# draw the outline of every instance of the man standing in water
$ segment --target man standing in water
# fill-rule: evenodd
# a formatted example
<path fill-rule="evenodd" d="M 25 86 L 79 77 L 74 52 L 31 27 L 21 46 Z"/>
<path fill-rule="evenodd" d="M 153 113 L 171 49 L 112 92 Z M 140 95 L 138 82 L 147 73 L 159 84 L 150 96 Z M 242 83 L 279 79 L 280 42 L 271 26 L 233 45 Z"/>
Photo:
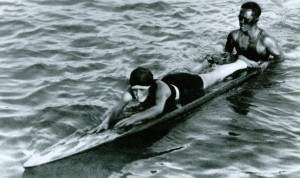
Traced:
<path fill-rule="evenodd" d="M 240 28 L 233 31 L 229 33 L 226 44 L 225 49 L 225 53 L 221 54 L 221 56 L 218 55 L 214 56 L 208 56 L 208 61 L 214 63 L 222 64 L 228 62 L 229 58 L 231 60 L 239 59 L 243 60 L 248 63 L 248 66 L 255 67 L 259 66 L 263 68 L 266 68 L 270 62 L 274 62 L 282 60 L 282 54 L 281 50 L 279 46 L 273 37 L 269 36 L 263 29 L 259 28 L 257 24 L 261 13 L 261 8 L 257 3 L 253 2 L 245 2 L 241 7 L 239 17 L 238 15 Z M 236 54 L 233 53 L 235 48 Z"/>

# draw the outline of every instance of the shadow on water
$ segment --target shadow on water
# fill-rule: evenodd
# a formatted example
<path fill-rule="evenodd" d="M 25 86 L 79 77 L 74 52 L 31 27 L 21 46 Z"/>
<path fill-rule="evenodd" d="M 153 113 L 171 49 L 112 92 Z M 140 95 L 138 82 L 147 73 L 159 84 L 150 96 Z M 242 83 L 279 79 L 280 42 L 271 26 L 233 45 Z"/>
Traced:
<path fill-rule="evenodd" d="M 121 173 L 124 166 L 128 164 L 137 160 L 145 159 L 168 153 L 183 148 L 179 147 L 173 148 L 159 152 L 150 151 L 149 147 L 169 133 L 170 129 L 174 126 L 170 126 L 170 124 L 163 124 L 165 125 L 154 128 L 117 140 L 113 142 L 79 154 L 60 160 L 47 164 L 36 167 L 26 169 L 23 175 L 23 178 L 44 177 L 102 177 L 108 177 L 114 173 Z"/>
<path fill-rule="evenodd" d="M 249 112 L 251 107 L 256 107 L 251 101 L 255 100 L 255 96 L 256 92 L 266 88 L 271 88 L 280 84 L 273 79 L 278 75 L 280 66 L 271 66 L 268 70 L 261 73 L 249 82 L 245 83 L 243 88 L 240 90 L 236 90 L 229 96 L 225 99 L 231 103 L 230 106 L 233 110 L 235 112 L 242 115 L 247 115 Z"/>
<path fill-rule="evenodd" d="M 254 105 L 251 104 L 251 101 L 254 95 L 254 91 L 246 90 L 242 90 L 244 91 L 240 91 L 240 93 L 232 95 L 226 98 L 231 104 L 230 107 L 237 113 L 243 115 L 247 115 L 249 111 L 249 108 Z"/>

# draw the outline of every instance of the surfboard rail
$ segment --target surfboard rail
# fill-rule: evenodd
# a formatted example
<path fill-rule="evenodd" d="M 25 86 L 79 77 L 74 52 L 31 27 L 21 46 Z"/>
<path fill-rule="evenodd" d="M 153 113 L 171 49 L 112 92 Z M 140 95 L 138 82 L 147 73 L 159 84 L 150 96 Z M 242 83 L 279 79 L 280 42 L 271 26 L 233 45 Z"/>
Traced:
<path fill-rule="evenodd" d="M 102 132 L 89 134 L 75 132 L 75 133 L 58 142 L 52 146 L 44 150 L 39 153 L 33 154 L 23 165 L 24 168 L 28 168 L 38 166 L 62 159 L 94 148 L 99 146 L 138 132 L 140 132 L 147 129 L 175 118 L 178 118 L 183 115 L 197 108 L 207 102 L 236 87 L 240 85 L 246 81 L 259 73 L 259 70 L 248 70 L 245 75 L 242 75 L 217 89 L 190 103 L 176 110 L 166 114 L 158 118 L 153 118 L 148 121 L 132 127 L 122 132 L 116 129 L 112 129 L 106 130 Z"/>

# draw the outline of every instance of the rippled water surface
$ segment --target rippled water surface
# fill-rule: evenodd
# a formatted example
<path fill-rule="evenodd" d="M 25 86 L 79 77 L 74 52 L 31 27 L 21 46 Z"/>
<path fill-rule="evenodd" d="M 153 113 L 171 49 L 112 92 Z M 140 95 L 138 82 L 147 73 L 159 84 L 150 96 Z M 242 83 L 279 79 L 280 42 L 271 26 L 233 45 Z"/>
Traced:
<path fill-rule="evenodd" d="M 102 114 L 116 103 L 120 94 L 127 84 L 126 78 L 135 67 L 142 65 L 150 68 L 157 78 L 175 70 L 189 70 L 202 61 L 204 56 L 222 50 L 229 31 L 238 28 L 238 15 L 240 6 L 244 1 L 223 0 L 207 1 L 202 0 L 192 1 L 149 1 L 143 0 L 105 1 L 89 0 L 85 1 L 67 0 L 60 1 L 44 0 L 2 0 L 0 4 L 0 159 L 0 177 L 231 177 L 298 177 L 300 173 L 300 112 L 299 108 L 300 100 L 300 39 L 299 35 L 300 3 L 296 0 L 268 0 L 259 2 L 264 10 L 258 24 L 277 40 L 286 55 L 285 61 L 239 87 L 213 100 L 186 117 L 184 121 L 167 128 L 161 128 L 159 132 L 143 133 L 113 144 L 101 147 L 73 157 L 40 167 L 25 170 L 22 165 L 31 154 L 42 150 L 79 129 L 100 123 Z"/>

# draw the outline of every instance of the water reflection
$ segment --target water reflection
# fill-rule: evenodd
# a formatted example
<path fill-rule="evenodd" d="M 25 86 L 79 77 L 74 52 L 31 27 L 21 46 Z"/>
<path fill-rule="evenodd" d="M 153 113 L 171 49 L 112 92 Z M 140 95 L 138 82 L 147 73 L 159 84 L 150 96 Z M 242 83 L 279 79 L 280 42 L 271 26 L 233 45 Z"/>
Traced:
<path fill-rule="evenodd" d="M 251 104 L 251 102 L 253 98 L 254 92 L 249 90 L 245 90 L 238 93 L 238 94 L 227 97 L 226 99 L 231 103 L 230 106 L 235 112 L 243 115 L 247 115 L 251 106 L 255 107 L 255 106 Z"/>
<path fill-rule="evenodd" d="M 242 115 L 247 115 L 251 109 L 249 108 L 254 107 L 258 107 L 252 102 L 257 100 L 258 99 L 254 97 L 257 91 L 261 91 L 261 90 L 274 87 L 279 85 L 280 83 L 274 79 L 278 76 L 281 70 L 281 66 L 279 65 L 274 65 L 276 66 L 272 66 L 267 70 L 262 72 L 254 78 L 251 79 L 251 80 L 244 84 L 244 85 L 239 91 L 239 89 L 233 92 L 233 94 L 227 97 L 226 100 L 230 102 L 230 106 L 234 112 L 235 112 Z"/>

